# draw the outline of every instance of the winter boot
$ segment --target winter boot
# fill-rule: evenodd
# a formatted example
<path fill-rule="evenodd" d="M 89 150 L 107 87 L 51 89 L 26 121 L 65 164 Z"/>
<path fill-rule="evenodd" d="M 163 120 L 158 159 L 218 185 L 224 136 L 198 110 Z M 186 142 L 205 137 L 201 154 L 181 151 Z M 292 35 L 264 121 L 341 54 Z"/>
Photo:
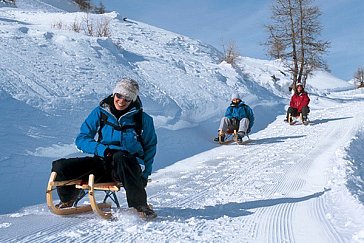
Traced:
<path fill-rule="evenodd" d="M 61 209 L 68 208 L 73 206 L 75 202 L 75 200 L 71 200 L 67 202 L 61 202 L 55 205 L 56 208 Z"/>
<path fill-rule="evenodd" d="M 154 211 L 149 205 L 144 205 L 146 206 L 139 206 L 135 207 L 136 211 L 139 213 L 140 217 L 144 218 L 145 219 L 152 219 L 157 217 L 157 215 Z"/>
<path fill-rule="evenodd" d="M 77 189 L 74 193 L 70 200 L 69 200 L 65 202 L 60 201 L 59 203 L 54 206 L 57 208 L 62 209 L 72 207 L 77 207 L 77 204 L 86 194 L 84 190 L 81 190 Z"/>
<path fill-rule="evenodd" d="M 239 131 L 237 135 L 237 141 L 239 144 L 243 142 L 243 137 L 245 136 L 245 132 L 241 131 Z"/>
<path fill-rule="evenodd" d="M 304 125 L 308 125 L 309 123 L 309 119 L 307 117 L 303 117 L 302 120 L 302 121 Z"/>

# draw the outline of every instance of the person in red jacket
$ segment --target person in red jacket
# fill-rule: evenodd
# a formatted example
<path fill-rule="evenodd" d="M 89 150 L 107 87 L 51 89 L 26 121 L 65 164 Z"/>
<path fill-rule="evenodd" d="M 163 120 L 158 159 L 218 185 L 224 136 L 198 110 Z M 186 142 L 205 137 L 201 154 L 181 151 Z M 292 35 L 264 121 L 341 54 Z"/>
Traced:
<path fill-rule="evenodd" d="M 290 107 L 288 108 L 287 115 L 287 119 L 288 123 L 293 121 L 288 121 L 289 114 L 290 114 L 295 117 L 300 115 L 301 113 L 302 115 L 302 122 L 307 122 L 308 120 L 307 116 L 309 112 L 310 111 L 308 106 L 310 101 L 310 99 L 308 95 L 304 90 L 302 83 L 297 83 L 296 86 L 296 90 L 290 101 Z"/>

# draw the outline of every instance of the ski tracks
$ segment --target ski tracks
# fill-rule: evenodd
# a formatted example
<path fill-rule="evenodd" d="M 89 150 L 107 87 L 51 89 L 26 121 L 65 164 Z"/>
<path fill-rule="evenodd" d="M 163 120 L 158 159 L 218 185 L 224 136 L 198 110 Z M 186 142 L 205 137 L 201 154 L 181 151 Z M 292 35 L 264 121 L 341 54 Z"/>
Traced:
<path fill-rule="evenodd" d="M 281 201 L 277 206 L 264 208 L 263 219 L 259 235 L 268 237 L 260 240 L 267 242 L 317 242 L 321 241 L 328 242 L 346 242 L 332 225 L 326 214 L 327 197 L 330 190 L 325 188 L 329 180 L 329 173 L 332 168 L 332 162 L 335 158 L 335 151 L 339 148 L 345 146 L 341 141 L 348 141 L 346 129 L 342 129 L 347 124 L 346 119 L 351 119 L 350 116 L 345 116 L 345 108 L 338 110 L 337 108 L 320 111 L 325 117 L 327 122 L 332 124 L 317 123 L 313 126 L 288 127 L 290 129 L 280 130 L 278 134 L 284 134 L 288 132 L 295 135 L 304 135 L 304 137 L 294 139 L 294 144 L 286 143 L 291 145 L 292 149 L 279 148 L 283 151 L 287 149 L 287 160 L 284 162 L 292 165 L 290 166 L 283 166 L 284 171 L 280 177 L 273 176 L 273 180 L 278 183 L 267 189 L 266 194 L 268 196 L 275 191 L 277 195 L 282 194 Z M 316 112 L 312 112 L 312 116 L 318 120 L 322 120 Z M 342 114 L 345 119 L 337 119 L 337 114 Z M 305 218 L 304 222 L 299 222 L 294 218 Z M 349 130 L 353 128 L 347 127 Z"/>

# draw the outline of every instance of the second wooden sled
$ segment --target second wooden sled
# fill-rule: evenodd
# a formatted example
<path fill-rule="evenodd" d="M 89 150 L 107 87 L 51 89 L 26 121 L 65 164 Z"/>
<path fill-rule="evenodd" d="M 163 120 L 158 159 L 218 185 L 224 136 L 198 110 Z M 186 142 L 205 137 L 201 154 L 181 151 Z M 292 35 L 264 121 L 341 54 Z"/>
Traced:
<path fill-rule="evenodd" d="M 307 125 L 309 124 L 308 120 L 304 121 L 303 122 L 303 117 L 301 112 L 299 115 L 300 116 L 292 116 L 292 115 L 290 112 L 288 116 L 288 121 L 290 125 L 299 125 L 304 124 L 302 125 Z"/>
<path fill-rule="evenodd" d="M 228 130 L 225 134 L 220 131 L 218 135 L 219 140 L 218 143 L 224 145 L 229 144 L 235 142 L 237 142 L 237 132 L 236 130 L 230 131 L 232 130 Z M 225 139 L 223 142 L 223 138 L 225 135 Z"/>
<path fill-rule="evenodd" d="M 251 141 L 248 135 L 245 136 L 249 139 L 239 143 L 238 140 L 238 135 L 237 130 L 228 130 L 225 134 L 221 132 L 219 132 L 218 137 L 218 143 L 222 145 L 227 145 L 235 142 L 236 144 L 241 145 L 245 144 Z M 225 136 L 225 140 L 223 141 L 222 137 Z"/>
<path fill-rule="evenodd" d="M 110 210 L 111 208 L 111 204 L 105 202 L 109 197 L 116 205 L 118 209 L 120 207 L 119 203 L 115 194 L 115 192 L 119 191 L 122 186 L 120 183 L 113 182 L 107 183 L 94 183 L 94 175 L 90 173 L 88 183 L 86 183 L 81 180 L 55 181 L 56 176 L 56 172 L 52 172 L 49 180 L 46 193 L 46 197 L 47 205 L 51 211 L 55 214 L 60 215 L 69 215 L 76 214 L 93 211 L 99 216 L 104 219 L 108 219 L 112 218 L 112 213 L 109 211 L 104 211 L 105 209 Z M 88 205 L 77 206 L 78 201 L 82 199 L 87 193 L 84 193 L 75 201 L 74 207 L 64 208 L 61 209 L 55 206 L 53 201 L 52 192 L 56 187 L 61 186 L 67 186 L 74 185 L 77 189 L 81 189 L 83 192 L 88 191 L 88 193 L 90 204 Z M 95 191 L 104 191 L 106 195 L 102 203 L 97 203 L 95 196 Z"/>

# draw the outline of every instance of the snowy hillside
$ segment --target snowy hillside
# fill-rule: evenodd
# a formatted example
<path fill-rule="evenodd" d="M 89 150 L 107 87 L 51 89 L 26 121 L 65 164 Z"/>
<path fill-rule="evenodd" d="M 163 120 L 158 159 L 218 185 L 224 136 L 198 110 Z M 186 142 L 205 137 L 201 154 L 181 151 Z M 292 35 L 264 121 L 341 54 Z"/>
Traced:
<path fill-rule="evenodd" d="M 92 96 L 106 95 L 120 76 L 131 76 L 140 81 L 142 88 L 142 96 L 147 99 L 146 106 L 152 114 L 159 115 L 160 107 L 164 108 L 163 116 L 168 115 L 163 125 L 181 120 L 186 120 L 192 122 L 205 120 L 219 113 L 234 89 L 244 93 L 252 93 L 260 87 L 248 80 L 244 80 L 237 72 L 228 65 L 220 64 L 221 54 L 211 46 L 207 46 L 197 41 L 144 24 L 131 21 L 121 21 L 117 13 L 106 14 L 101 16 L 90 15 L 90 21 L 110 20 L 111 38 L 96 38 L 73 32 L 69 29 L 72 24 L 87 17 L 84 13 L 65 13 L 33 12 L 20 12 L 16 9 L 4 8 L 2 12 L 4 16 L 3 21 L 6 26 L 2 31 L 2 52 L 5 58 L 3 66 L 3 72 L 8 82 L 4 81 L 3 90 L 12 94 L 19 100 L 26 100 L 28 104 L 39 107 L 43 110 L 62 107 L 67 96 L 92 98 Z M 35 58 L 30 62 L 26 61 L 29 56 Z M 50 27 L 55 25 L 61 25 L 61 29 Z M 74 102 L 78 99 L 71 99 L 67 102 Z M 23 64 L 16 66 L 17 61 Z M 97 102 L 100 97 L 94 97 Z M 79 103 L 85 103 L 80 99 Z"/>
<path fill-rule="evenodd" d="M 308 81 L 311 100 L 310 126 L 289 126 L 283 122 L 285 110 L 290 94 L 287 88 L 290 80 L 280 62 L 241 57 L 235 68 L 221 61 L 221 53 L 213 47 L 187 37 L 132 20 L 125 21 L 117 12 L 88 16 L 90 21 L 110 20 L 111 37 L 92 37 L 70 30 L 70 25 L 88 17 L 67 1 L 35 1 L 17 0 L 17 8 L 0 7 L 0 52 L 2 59 L 0 66 L 0 106 L 2 121 L 0 127 L 0 196 L 0 242 L 127 242 L 197 242 L 364 242 L 363 165 L 362 161 L 364 113 L 358 108 L 364 104 L 364 93 L 360 90 L 351 90 L 352 85 L 325 72 L 319 72 Z M 69 218 L 51 215 L 45 204 L 45 189 L 52 161 L 58 158 L 80 156 L 73 143 L 81 123 L 102 98 L 108 95 L 119 77 L 131 76 L 140 82 L 142 99 L 145 109 L 154 119 L 159 140 L 152 181 L 147 187 L 148 197 L 159 216 L 154 222 L 143 222 L 126 209 L 125 193 L 117 193 L 123 209 L 115 209 L 116 221 L 102 221 L 90 213 Z M 237 90 L 244 99 L 254 110 L 256 122 L 251 135 L 252 142 L 243 146 L 218 146 L 212 142 L 220 119 L 229 103 L 230 95 Z M 273 74 L 278 80 L 272 81 Z"/>
<path fill-rule="evenodd" d="M 231 94 L 235 89 L 244 94 L 246 102 L 254 107 L 257 115 L 267 113 L 276 114 L 283 106 L 279 99 L 262 88 L 251 80 L 245 80 L 238 70 L 219 61 L 221 54 L 217 50 L 198 41 L 144 24 L 131 21 L 125 21 L 116 13 L 111 13 L 100 16 L 91 14 L 89 18 L 96 23 L 100 19 L 110 20 L 111 37 L 96 38 L 69 30 L 73 22 L 82 22 L 88 15 L 78 12 L 66 12 L 41 1 L 30 2 L 19 0 L 17 8 L 1 7 L 0 52 L 4 60 L 0 63 L 1 81 L 0 92 L 4 94 L 2 104 L 6 120 L 1 126 L 2 134 L 8 139 L 1 141 L 0 160 L 9 163 L 4 172 L 4 181 L 11 184 L 18 179 L 11 174 L 19 168 L 26 173 L 35 173 L 34 187 L 23 188 L 11 197 L 16 203 L 3 207 L 0 212 L 8 212 L 30 203 L 17 200 L 18 195 L 25 195 L 33 204 L 43 202 L 41 187 L 49 172 L 50 161 L 63 156 L 70 156 L 77 152 L 73 144 L 81 123 L 89 112 L 98 104 L 100 100 L 110 93 L 115 83 L 120 77 L 129 76 L 139 81 L 141 85 L 141 94 L 145 110 L 154 117 L 155 124 L 158 129 L 159 145 L 156 160 L 155 170 L 197 153 L 213 148 L 214 144 L 207 142 L 215 135 L 218 124 L 218 120 L 228 103 Z M 271 117 L 256 122 L 253 132 L 265 126 L 275 117 Z M 1 193 L 9 194 L 11 189 L 6 187 L 1 189 Z M 34 166 L 42 169 L 38 171 L 28 170 Z M 265 96 L 254 95 L 259 92 Z"/>

